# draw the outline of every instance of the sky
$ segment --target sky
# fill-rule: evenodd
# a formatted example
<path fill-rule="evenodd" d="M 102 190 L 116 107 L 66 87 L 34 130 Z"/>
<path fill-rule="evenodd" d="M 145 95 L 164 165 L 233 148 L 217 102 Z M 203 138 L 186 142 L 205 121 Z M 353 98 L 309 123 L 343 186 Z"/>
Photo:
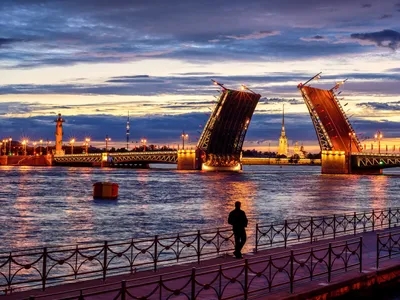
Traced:
<path fill-rule="evenodd" d="M 269 0 L 226 1 L 126 0 L 0 0 L 0 138 L 11 136 L 16 140 L 26 138 L 30 140 L 47 139 L 54 140 L 55 120 L 59 112 L 65 117 L 64 139 L 76 138 L 78 144 L 89 136 L 94 143 L 103 144 L 106 135 L 110 136 L 115 146 L 122 146 L 126 136 L 125 130 L 128 111 L 130 115 L 132 146 L 140 144 L 140 139 L 145 137 L 150 144 L 178 144 L 183 130 L 189 134 L 189 143 L 194 146 L 219 94 L 211 79 L 215 79 L 229 88 L 238 89 L 242 83 L 262 95 L 253 117 L 246 138 L 245 149 L 275 150 L 280 135 L 283 103 L 285 106 L 285 126 L 290 146 L 297 140 L 309 151 L 318 151 L 317 138 L 306 107 L 296 86 L 322 71 L 322 78 L 311 85 L 321 88 L 332 88 L 336 82 L 349 78 L 341 88 L 340 98 L 362 143 L 372 143 L 371 137 L 379 130 L 383 132 L 384 143 L 400 146 L 400 0 L 363 1 Z"/>

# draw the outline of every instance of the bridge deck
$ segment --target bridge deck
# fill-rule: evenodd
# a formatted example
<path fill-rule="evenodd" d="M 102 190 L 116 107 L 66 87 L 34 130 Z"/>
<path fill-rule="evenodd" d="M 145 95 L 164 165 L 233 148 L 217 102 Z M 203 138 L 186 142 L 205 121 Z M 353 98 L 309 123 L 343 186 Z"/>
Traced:
<path fill-rule="evenodd" d="M 121 280 L 126 280 L 126 286 L 131 287 L 126 290 L 136 296 L 141 296 L 151 293 L 154 286 L 159 284 L 162 275 L 163 281 L 162 295 L 159 289 L 155 290 L 154 294 L 147 299 L 165 299 L 176 292 L 187 292 L 191 289 L 190 279 L 192 268 L 196 268 L 197 278 L 196 285 L 197 291 L 203 290 L 195 299 L 216 299 L 216 291 L 207 283 L 212 282 L 221 287 L 225 287 L 224 296 L 237 294 L 233 299 L 243 299 L 243 287 L 245 283 L 245 274 L 243 270 L 244 264 L 251 265 L 254 270 L 246 275 L 252 280 L 252 289 L 262 288 L 265 290 L 252 294 L 251 299 L 283 299 L 298 296 L 302 298 L 314 296 L 337 288 L 350 288 L 350 284 L 366 281 L 377 275 L 376 263 L 377 233 L 389 232 L 385 230 L 352 235 L 342 236 L 333 240 L 321 240 L 312 244 L 306 243 L 293 245 L 287 248 L 277 248 L 261 251 L 256 254 L 248 253 L 244 255 L 246 261 L 242 259 L 238 260 L 232 257 L 230 252 L 225 256 L 197 263 L 163 268 L 155 273 L 151 271 L 140 272 L 130 275 L 110 277 L 106 281 L 96 280 L 82 282 L 48 288 L 44 293 L 40 291 L 28 291 L 2 297 L 4 299 L 26 299 L 30 296 L 35 296 L 35 299 L 59 299 L 69 297 L 78 297 L 80 289 L 85 289 L 82 295 L 90 295 L 84 299 L 110 299 L 116 297 L 121 289 Z M 285 263 L 285 257 L 292 252 L 297 253 L 306 251 L 326 246 L 330 243 L 344 244 L 344 240 L 358 240 L 362 236 L 362 272 L 360 273 L 358 264 L 346 271 L 335 272 L 328 284 L 328 274 L 322 274 L 312 280 L 300 281 L 293 286 L 294 293 L 290 293 L 290 285 L 288 284 Z M 269 293 L 268 284 L 263 276 L 258 277 L 257 272 L 262 272 L 263 260 L 267 257 L 278 257 L 276 264 L 283 270 L 275 272 L 274 287 Z M 393 258 L 380 264 L 379 273 L 383 274 L 390 269 L 397 268 L 397 273 L 400 268 L 400 258 Z M 294 263 L 295 270 L 299 270 L 302 262 L 308 260 L 305 256 Z M 225 275 L 221 278 L 215 275 L 223 269 Z M 351 256 L 351 251 L 346 251 L 345 255 Z"/>

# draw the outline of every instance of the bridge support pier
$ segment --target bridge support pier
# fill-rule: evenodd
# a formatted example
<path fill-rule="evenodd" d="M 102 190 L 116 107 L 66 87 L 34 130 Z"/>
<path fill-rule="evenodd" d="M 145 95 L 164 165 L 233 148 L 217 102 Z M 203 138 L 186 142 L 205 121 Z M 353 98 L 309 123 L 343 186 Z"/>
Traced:
<path fill-rule="evenodd" d="M 321 156 L 321 173 L 324 174 L 350 174 L 350 170 L 349 170 L 351 167 L 348 160 L 349 156 L 344 153 L 346 152 L 342 151 L 322 151 Z"/>
<path fill-rule="evenodd" d="M 200 151 L 198 150 L 178 150 L 177 169 L 180 170 L 201 170 L 201 164 Z"/>
<path fill-rule="evenodd" d="M 351 156 L 343 151 L 322 151 L 321 156 L 321 174 L 348 174 L 371 175 L 377 175 L 382 174 L 382 169 L 375 168 L 365 169 L 361 169 L 354 166 L 351 160 Z"/>

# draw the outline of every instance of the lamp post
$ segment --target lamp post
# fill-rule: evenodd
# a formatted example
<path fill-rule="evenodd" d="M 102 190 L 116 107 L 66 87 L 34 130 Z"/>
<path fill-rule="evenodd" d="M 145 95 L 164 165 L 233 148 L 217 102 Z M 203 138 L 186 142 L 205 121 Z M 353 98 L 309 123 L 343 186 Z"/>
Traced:
<path fill-rule="evenodd" d="M 47 139 L 46 142 L 46 153 L 48 156 L 49 152 L 49 146 L 51 143 L 52 142 Z"/>
<path fill-rule="evenodd" d="M 26 151 L 26 147 L 27 141 L 25 140 L 22 141 L 24 156 L 28 155 L 27 154 Z"/>
<path fill-rule="evenodd" d="M 350 142 L 349 149 L 349 156 L 348 158 L 349 162 L 349 166 L 348 171 L 349 169 L 349 175 L 351 171 L 351 161 L 352 143 L 353 139 L 356 135 L 355 132 L 350 132 L 348 133 Z"/>
<path fill-rule="evenodd" d="M 143 151 L 146 151 L 146 147 L 147 139 L 146 138 L 142 138 L 141 141 L 141 142 L 143 145 Z"/>
<path fill-rule="evenodd" d="M 39 155 L 42 155 L 42 145 L 43 141 L 44 140 L 40 139 L 39 144 L 40 145 L 39 148 Z"/>
<path fill-rule="evenodd" d="M 33 142 L 33 155 L 36 155 L 36 148 L 37 142 Z"/>
<path fill-rule="evenodd" d="M 7 141 L 6 139 L 3 139 L 2 142 L 4 146 L 4 149 L 2 149 L 3 154 L 6 155 Z"/>
<path fill-rule="evenodd" d="M 12 154 L 12 149 L 11 144 L 12 140 L 11 135 L 8 140 L 9 142 L 9 153 L 10 157 Z"/>
<path fill-rule="evenodd" d="M 105 140 L 106 145 L 105 148 L 105 152 L 108 152 L 108 142 L 111 141 L 111 137 L 110 139 L 108 136 L 107 134 Z"/>
<path fill-rule="evenodd" d="M 185 134 L 184 130 L 181 135 L 182 139 L 182 148 L 184 151 L 184 142 L 185 138 L 188 138 L 190 136 L 187 134 Z"/>
<path fill-rule="evenodd" d="M 375 139 L 379 140 L 378 141 L 378 152 L 380 155 L 380 141 L 383 137 L 383 135 L 381 131 L 378 131 L 375 135 Z"/>
<path fill-rule="evenodd" d="M 75 139 L 74 138 L 70 140 L 71 150 L 71 154 L 73 154 L 73 149 L 75 141 Z"/>
<path fill-rule="evenodd" d="M 86 145 L 85 153 L 88 154 L 88 148 L 90 140 L 90 138 L 86 138 L 85 141 L 85 147 Z"/>

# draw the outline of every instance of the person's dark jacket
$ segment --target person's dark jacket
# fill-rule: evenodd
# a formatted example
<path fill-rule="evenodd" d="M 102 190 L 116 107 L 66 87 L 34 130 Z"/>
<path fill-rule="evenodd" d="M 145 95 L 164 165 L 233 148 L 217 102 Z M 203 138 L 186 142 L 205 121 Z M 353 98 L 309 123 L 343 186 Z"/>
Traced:
<path fill-rule="evenodd" d="M 228 222 L 231 226 L 232 225 L 234 231 L 237 230 L 243 230 L 248 225 L 248 221 L 246 215 L 244 211 L 239 209 L 234 209 L 236 210 L 231 211 L 228 218 Z"/>

